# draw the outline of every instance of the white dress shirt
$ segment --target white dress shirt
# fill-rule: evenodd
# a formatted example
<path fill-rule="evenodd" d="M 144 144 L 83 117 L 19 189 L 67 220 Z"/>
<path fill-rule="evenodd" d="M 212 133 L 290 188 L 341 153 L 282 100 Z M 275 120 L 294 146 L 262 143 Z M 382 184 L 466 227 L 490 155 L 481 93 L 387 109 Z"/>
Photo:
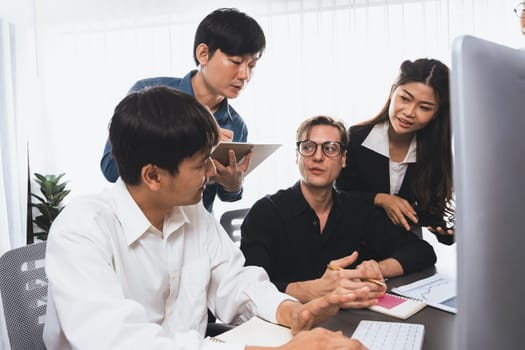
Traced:
<path fill-rule="evenodd" d="M 244 349 L 245 344 L 222 344 L 203 341 L 207 320 L 207 307 L 211 309 L 219 319 L 229 323 L 240 323 L 255 315 L 276 323 L 276 309 L 283 300 L 292 298 L 277 291 L 262 268 L 252 266 L 244 268 L 244 257 L 214 217 L 199 203 L 191 206 L 175 207 L 165 219 L 162 233 L 152 226 L 129 193 L 124 183 L 120 179 L 111 189 L 101 194 L 72 200 L 54 222 L 47 244 L 46 269 L 49 281 L 49 290 L 44 339 L 48 350 L 77 349 L 117 350 L 122 349 Z"/>
<path fill-rule="evenodd" d="M 375 125 L 374 126 L 362 144 L 365 147 L 388 158 L 389 164 L 390 194 L 394 195 L 399 193 L 409 163 L 415 163 L 417 158 L 417 151 L 416 136 L 414 135 L 411 140 L 407 154 L 402 162 L 395 162 L 390 159 L 389 140 L 388 132 L 389 122 L 387 121 Z"/>

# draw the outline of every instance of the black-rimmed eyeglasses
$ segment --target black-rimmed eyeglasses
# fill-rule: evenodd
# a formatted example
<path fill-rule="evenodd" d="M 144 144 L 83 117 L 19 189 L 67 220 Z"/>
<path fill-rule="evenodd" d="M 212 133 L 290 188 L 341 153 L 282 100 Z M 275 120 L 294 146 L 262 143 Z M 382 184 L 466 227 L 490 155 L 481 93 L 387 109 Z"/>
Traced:
<path fill-rule="evenodd" d="M 514 9 L 515 14 L 520 18 L 524 18 L 525 16 L 525 2 L 522 2 L 517 5 L 516 6 Z"/>
<path fill-rule="evenodd" d="M 322 151 L 325 156 L 330 157 L 335 157 L 339 156 L 342 152 L 345 146 L 343 143 L 334 141 L 328 141 L 321 143 L 317 143 L 313 141 L 306 140 L 296 142 L 298 152 L 304 157 L 308 157 L 312 156 L 316 153 L 318 146 L 321 146 Z"/>

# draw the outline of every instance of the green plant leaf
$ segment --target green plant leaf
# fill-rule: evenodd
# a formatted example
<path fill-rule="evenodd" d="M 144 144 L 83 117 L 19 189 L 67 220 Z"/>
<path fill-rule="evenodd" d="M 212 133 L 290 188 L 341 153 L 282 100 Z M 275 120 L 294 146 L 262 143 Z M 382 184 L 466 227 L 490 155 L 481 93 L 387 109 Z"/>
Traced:
<path fill-rule="evenodd" d="M 58 182 L 65 174 L 66 173 L 62 173 L 57 176 L 56 177 L 56 181 L 58 184 Z"/>
<path fill-rule="evenodd" d="M 43 187 L 42 193 L 43 192 L 46 196 L 46 197 L 51 195 L 53 191 L 55 184 L 51 181 L 48 180 L 44 182 L 42 187 Z"/>
<path fill-rule="evenodd" d="M 38 215 L 33 221 L 37 226 L 45 232 L 49 232 L 50 227 L 51 225 L 51 221 L 50 223 L 49 218 L 43 215 Z"/>
<path fill-rule="evenodd" d="M 34 234 L 37 238 L 43 240 L 47 240 L 48 236 L 48 233 L 44 232 L 39 232 Z"/>
<path fill-rule="evenodd" d="M 33 204 L 33 206 L 34 207 L 36 207 L 43 215 L 50 216 L 48 215 L 49 211 L 49 207 L 47 203 L 37 203 Z"/>
<path fill-rule="evenodd" d="M 41 239 L 46 239 L 52 223 L 63 208 L 61 205 L 62 200 L 71 192 L 65 188 L 68 181 L 60 183 L 60 181 L 66 173 L 62 173 L 58 175 L 43 175 L 38 173 L 34 173 L 36 182 L 40 185 L 40 191 L 44 197 L 31 193 L 31 196 L 41 203 L 31 203 L 32 207 L 37 208 L 40 214 L 33 219 L 33 223 L 43 231 L 34 234 Z"/>
<path fill-rule="evenodd" d="M 53 190 L 53 194 L 57 194 L 63 191 L 64 191 L 65 187 L 67 183 L 63 182 L 65 183 L 57 184 L 56 184 L 55 188 Z"/>
<path fill-rule="evenodd" d="M 64 191 L 57 196 L 57 201 L 60 203 L 70 192 L 70 190 L 66 190 Z"/>
<path fill-rule="evenodd" d="M 31 196 L 39 200 L 40 202 L 45 203 L 46 203 L 46 200 L 43 198 L 33 193 L 31 193 Z"/>
<path fill-rule="evenodd" d="M 37 179 L 36 181 L 38 182 L 39 180 L 40 182 L 41 183 L 46 181 L 46 177 L 43 175 L 38 173 L 34 173 L 34 174 Z"/>

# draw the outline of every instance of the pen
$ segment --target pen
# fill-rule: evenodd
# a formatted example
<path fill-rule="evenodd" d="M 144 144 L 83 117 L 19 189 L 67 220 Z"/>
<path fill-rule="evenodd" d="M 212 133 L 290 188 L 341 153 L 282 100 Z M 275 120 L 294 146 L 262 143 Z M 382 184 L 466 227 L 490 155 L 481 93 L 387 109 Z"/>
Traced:
<path fill-rule="evenodd" d="M 378 285 L 386 288 L 387 286 L 385 282 L 376 279 L 370 278 L 366 278 L 366 281 L 377 284 Z M 329 264 L 327 266 L 329 270 L 336 271 L 340 271 L 344 269 L 338 266 L 334 266 Z"/>

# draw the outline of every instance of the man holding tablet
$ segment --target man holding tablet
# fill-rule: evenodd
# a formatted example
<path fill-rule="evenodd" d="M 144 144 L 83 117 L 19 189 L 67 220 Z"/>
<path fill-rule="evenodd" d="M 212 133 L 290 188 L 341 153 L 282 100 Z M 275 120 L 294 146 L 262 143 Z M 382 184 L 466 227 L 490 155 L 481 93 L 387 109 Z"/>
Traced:
<path fill-rule="evenodd" d="M 168 77 L 157 77 L 138 80 L 129 91 L 134 92 L 151 86 L 170 86 L 193 96 L 212 112 L 220 128 L 221 141 L 247 142 L 248 129 L 243 119 L 227 101 L 237 97 L 249 81 L 255 67 L 265 48 L 266 42 L 263 30 L 253 18 L 244 13 L 232 8 L 221 8 L 212 12 L 203 19 L 196 30 L 193 49 L 193 58 L 199 69 L 191 71 L 182 78 Z M 232 202 L 241 199 L 244 174 L 249 164 L 250 154 L 241 164 L 237 164 L 234 153 L 230 152 L 230 162 L 225 165 L 215 162 L 217 172 L 203 194 L 203 205 L 211 213 L 216 196 L 223 201 Z M 107 180 L 115 182 L 119 176 L 119 172 L 111 153 L 111 144 L 107 141 L 100 164 L 103 173 Z"/>

